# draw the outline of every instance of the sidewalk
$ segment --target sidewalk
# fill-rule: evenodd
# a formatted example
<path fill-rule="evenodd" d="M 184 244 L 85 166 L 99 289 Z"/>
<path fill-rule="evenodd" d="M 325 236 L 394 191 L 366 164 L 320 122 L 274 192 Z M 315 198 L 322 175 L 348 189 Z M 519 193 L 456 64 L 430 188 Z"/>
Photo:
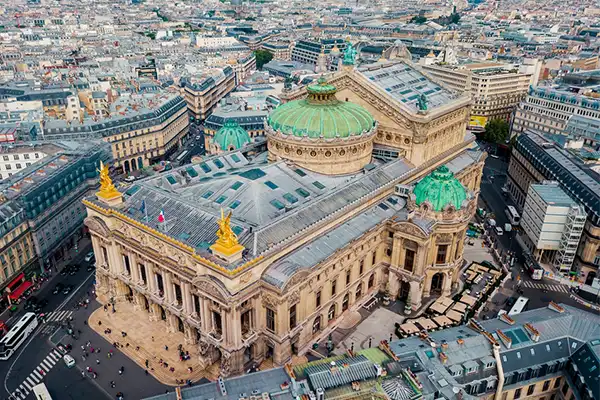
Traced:
<path fill-rule="evenodd" d="M 140 312 L 134 310 L 132 304 L 124 302 L 116 304 L 116 312 L 112 314 L 110 306 L 106 312 L 101 308 L 93 311 L 88 320 L 89 327 L 112 344 L 116 342 L 120 344 L 119 350 L 143 369 L 147 369 L 144 362 L 149 361 L 148 372 L 164 385 L 177 386 L 177 380 L 189 380 L 196 382 L 203 378 L 215 381 L 220 373 L 220 366 L 218 362 L 211 365 L 205 370 L 199 360 L 198 346 L 185 344 L 183 333 L 179 332 L 171 333 L 167 332 L 166 325 L 164 321 L 152 322 L 145 318 L 140 318 Z M 180 361 L 177 348 L 179 344 L 183 344 L 183 351 L 189 351 L 190 359 L 186 361 Z M 158 361 L 162 360 L 168 363 L 168 367 L 161 366 Z M 107 328 L 111 330 L 110 334 L 104 333 Z M 192 367 L 193 373 L 188 372 L 188 367 Z M 121 332 L 126 332 L 127 336 L 123 338 Z M 171 367 L 175 368 L 174 372 L 169 371 Z M 164 350 L 167 345 L 169 350 Z"/>

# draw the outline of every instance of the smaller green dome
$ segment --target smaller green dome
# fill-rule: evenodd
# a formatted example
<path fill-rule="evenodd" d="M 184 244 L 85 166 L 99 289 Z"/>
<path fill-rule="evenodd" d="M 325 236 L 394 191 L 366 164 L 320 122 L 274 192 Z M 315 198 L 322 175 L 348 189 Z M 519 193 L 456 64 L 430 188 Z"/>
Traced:
<path fill-rule="evenodd" d="M 457 210 L 460 209 L 463 202 L 467 197 L 466 191 L 462 184 L 455 178 L 453 173 L 444 165 L 433 171 L 419 182 L 415 187 L 413 191 L 416 197 L 416 201 L 417 207 L 424 202 L 429 202 L 433 207 L 435 211 L 441 211 L 449 204 L 455 207 Z"/>
<path fill-rule="evenodd" d="M 251 139 L 248 133 L 236 122 L 232 120 L 227 120 L 223 126 L 218 130 L 213 139 L 213 143 L 215 143 L 224 151 L 236 150 L 251 142 Z"/>

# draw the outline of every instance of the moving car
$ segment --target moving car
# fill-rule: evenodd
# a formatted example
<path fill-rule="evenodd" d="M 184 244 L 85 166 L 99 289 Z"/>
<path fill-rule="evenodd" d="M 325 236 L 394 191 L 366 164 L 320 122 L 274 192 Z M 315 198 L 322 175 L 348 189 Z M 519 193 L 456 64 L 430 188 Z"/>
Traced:
<path fill-rule="evenodd" d="M 67 285 L 63 290 L 63 294 L 66 295 L 68 295 L 73 289 L 73 285 Z"/>
<path fill-rule="evenodd" d="M 130 183 L 134 182 L 136 179 L 136 177 L 134 176 L 127 176 L 124 180 L 125 182 Z"/>
<path fill-rule="evenodd" d="M 52 293 L 56 295 L 57 294 L 61 292 L 64 288 L 64 285 L 62 283 L 58 283 L 54 288 Z"/>
<path fill-rule="evenodd" d="M 88 252 L 90 253 L 86 254 L 85 258 L 85 262 L 91 262 L 95 257 L 94 252 Z"/>
<path fill-rule="evenodd" d="M 70 355 L 69 354 L 65 354 L 63 357 L 63 359 L 65 363 L 68 368 L 71 368 L 75 366 L 75 362 L 74 358 Z"/>

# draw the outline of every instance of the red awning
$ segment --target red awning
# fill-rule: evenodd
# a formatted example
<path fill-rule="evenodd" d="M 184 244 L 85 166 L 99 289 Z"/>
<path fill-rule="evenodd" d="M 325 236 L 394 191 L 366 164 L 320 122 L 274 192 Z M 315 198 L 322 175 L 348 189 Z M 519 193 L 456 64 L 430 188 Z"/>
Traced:
<path fill-rule="evenodd" d="M 24 292 L 32 286 L 32 282 L 28 281 L 24 281 L 22 284 L 10 293 L 9 298 L 13 300 L 18 299 L 23 293 Z"/>
<path fill-rule="evenodd" d="M 12 290 L 10 291 L 14 291 L 11 287 L 17 283 L 18 283 L 24 279 L 24 273 L 21 273 L 13 279 L 13 280 L 6 286 Z"/>

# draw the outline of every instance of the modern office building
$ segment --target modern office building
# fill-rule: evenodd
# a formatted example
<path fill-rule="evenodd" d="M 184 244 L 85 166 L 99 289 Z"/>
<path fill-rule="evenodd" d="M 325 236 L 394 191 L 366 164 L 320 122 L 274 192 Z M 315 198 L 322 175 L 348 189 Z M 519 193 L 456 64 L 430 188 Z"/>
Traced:
<path fill-rule="evenodd" d="M 575 259 L 572 271 L 577 271 L 579 277 L 589 285 L 597 275 L 600 264 L 600 241 L 596 238 L 600 237 L 600 180 L 597 174 L 581 164 L 566 151 L 542 136 L 531 132 L 524 132 L 518 136 L 510 160 L 508 170 L 507 188 L 511 197 L 518 209 L 523 210 L 527 197 L 530 185 L 541 183 L 546 180 L 557 181 L 565 192 L 575 201 L 585 208 L 587 218 Z"/>
<path fill-rule="evenodd" d="M 597 372 L 600 368 L 600 317 L 595 313 L 563 305 L 552 303 L 547 308 L 527 311 L 511 317 L 510 324 L 499 319 L 472 322 L 467 325 L 426 332 L 364 349 L 355 347 L 333 357 L 297 365 L 266 370 L 183 389 L 182 398 L 191 400 L 214 399 L 274 399 L 291 400 L 300 398 L 313 399 L 390 399 L 394 400 L 475 399 L 498 400 L 541 399 L 567 400 L 571 399 L 600 400 L 600 388 Z M 175 394 L 161 394 L 144 400 L 176 400 Z"/>
<path fill-rule="evenodd" d="M 188 77 L 182 78 L 180 83 L 181 89 L 181 93 L 187 103 L 189 116 L 192 123 L 202 123 L 218 104 L 221 99 L 226 96 L 235 89 L 235 74 L 231 66 L 210 71 L 203 75 L 195 77 Z"/>
<path fill-rule="evenodd" d="M 60 119 L 46 120 L 43 137 L 47 140 L 64 140 L 101 139 L 110 144 L 115 167 L 126 173 L 147 167 L 164 159 L 177 150 L 188 133 L 189 124 L 187 103 L 182 96 L 172 92 L 134 94 L 120 97 L 104 106 L 95 105 L 94 110 L 105 109 L 107 113 L 104 117 L 100 114 L 92 119 L 86 119 L 81 122 L 71 122 Z M 97 93 L 102 96 L 103 104 L 106 97 L 106 93 Z"/>
<path fill-rule="evenodd" d="M 471 147 L 475 137 L 465 132 L 470 98 L 457 96 L 427 79 L 408 64 L 398 63 L 375 69 L 355 69 L 348 59 L 343 69 L 325 81 L 289 92 L 283 103 L 270 114 L 266 124 L 268 152 L 259 152 L 253 144 L 238 150 L 224 152 L 161 175 L 136 182 L 127 193 L 107 197 L 101 192 L 84 200 L 97 261 L 97 293 L 100 301 L 134 302 L 130 318 L 150 324 L 147 328 L 181 332 L 205 366 L 219 363 L 222 376 L 241 373 L 249 363 L 270 359 L 277 365 L 284 365 L 295 354 L 303 354 L 346 314 L 361 307 L 389 285 L 390 296 L 411 297 L 411 311 L 419 308 L 424 297 L 450 294 L 458 285 L 467 226 L 475 211 L 485 153 Z M 398 151 L 398 158 L 385 162 L 372 159 L 373 142 L 381 142 Z M 414 89 L 425 86 L 434 90 L 427 103 L 411 98 Z M 411 93 L 384 90 L 402 80 Z M 149 218 L 138 211 L 144 200 Z"/>
<path fill-rule="evenodd" d="M 462 64 L 452 64 L 443 62 L 431 64 L 424 64 L 422 68 L 434 78 L 451 88 L 458 91 L 470 93 L 473 100 L 472 115 L 483 117 L 487 119 L 503 119 L 508 121 L 515 108 L 524 98 L 530 85 L 537 84 L 542 63 L 537 62 L 532 66 L 517 66 L 494 62 L 478 62 Z"/>
<path fill-rule="evenodd" d="M 557 182 L 544 182 L 540 184 L 530 184 L 520 223 L 526 235 L 524 241 L 535 259 L 539 262 L 551 264 L 559 271 L 568 275 L 574 260 L 587 217 L 585 209 L 571 198 L 560 186 Z"/>

